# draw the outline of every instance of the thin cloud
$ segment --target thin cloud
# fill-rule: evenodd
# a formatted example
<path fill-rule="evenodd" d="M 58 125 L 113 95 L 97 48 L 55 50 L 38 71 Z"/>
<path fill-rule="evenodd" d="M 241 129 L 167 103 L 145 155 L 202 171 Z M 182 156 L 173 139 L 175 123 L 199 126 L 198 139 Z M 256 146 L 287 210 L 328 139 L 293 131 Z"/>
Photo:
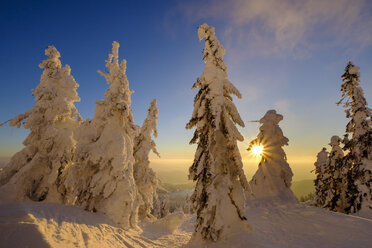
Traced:
<path fill-rule="evenodd" d="M 225 46 L 233 56 L 267 56 L 288 54 L 297 58 L 309 58 L 313 50 L 320 48 L 326 49 L 334 46 L 347 47 L 354 46 L 355 48 L 348 52 L 359 52 L 372 44 L 372 25 L 371 2 L 364 0 L 309 0 L 305 1 L 285 0 L 236 0 L 232 1 L 218 0 L 211 0 L 202 2 L 189 2 L 178 5 L 174 10 L 185 17 L 187 23 L 195 25 L 207 19 L 223 23 L 226 29 L 218 33 L 224 37 Z"/>

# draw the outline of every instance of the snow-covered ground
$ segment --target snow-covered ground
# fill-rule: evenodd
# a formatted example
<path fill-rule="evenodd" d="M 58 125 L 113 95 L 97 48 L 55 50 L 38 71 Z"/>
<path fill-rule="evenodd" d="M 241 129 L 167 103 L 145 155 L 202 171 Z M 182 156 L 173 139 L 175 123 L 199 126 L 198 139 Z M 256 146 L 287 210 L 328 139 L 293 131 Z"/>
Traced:
<path fill-rule="evenodd" d="M 195 220 L 195 215 L 185 215 L 179 212 L 154 222 L 144 222 L 140 223 L 141 230 L 134 230 L 126 231 L 120 228 L 102 214 L 87 212 L 75 207 L 48 203 L 2 203 L 0 207 L 0 247 L 116 247 L 190 247 L 190 240 Z M 364 218 L 336 213 L 303 204 L 281 205 L 274 205 L 261 201 L 252 201 L 246 208 L 246 214 L 251 230 L 248 235 L 240 233 L 231 233 L 228 239 L 212 245 L 204 246 L 198 244 L 194 247 L 283 247 L 346 248 L 371 247 L 372 220 Z"/>

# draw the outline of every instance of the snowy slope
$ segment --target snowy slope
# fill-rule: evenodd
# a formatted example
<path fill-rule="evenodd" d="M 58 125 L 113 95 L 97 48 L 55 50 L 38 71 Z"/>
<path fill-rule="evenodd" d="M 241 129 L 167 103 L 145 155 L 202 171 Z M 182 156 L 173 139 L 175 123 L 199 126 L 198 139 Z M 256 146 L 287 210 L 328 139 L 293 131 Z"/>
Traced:
<path fill-rule="evenodd" d="M 90 213 L 74 207 L 55 204 L 41 203 L 8 203 L 0 205 L 0 247 L 135 247 L 190 247 L 189 241 L 195 220 L 195 216 L 185 215 L 179 213 L 173 214 L 169 219 L 162 219 L 152 223 L 141 223 L 142 230 L 125 231 L 119 228 L 106 217 L 96 213 Z M 267 202 L 253 201 L 246 207 L 246 213 L 251 229 L 250 234 L 231 233 L 229 239 L 216 244 L 208 246 L 197 244 L 193 247 L 259 247 L 334 248 L 352 247 L 357 248 L 371 247 L 372 220 L 327 211 L 323 209 L 307 206 L 303 204 L 287 205 L 271 205 Z"/>
<path fill-rule="evenodd" d="M 130 231 L 125 231 L 118 227 L 105 216 L 100 214 L 87 212 L 72 206 L 67 206 L 49 203 L 9 203 L 0 205 L 0 247 L 64 247 L 150 247 L 178 247 L 185 243 L 190 239 L 191 233 L 182 231 L 182 226 L 172 234 L 167 226 L 172 227 L 161 222 L 153 224 L 144 224 L 142 233 L 134 230 Z"/>

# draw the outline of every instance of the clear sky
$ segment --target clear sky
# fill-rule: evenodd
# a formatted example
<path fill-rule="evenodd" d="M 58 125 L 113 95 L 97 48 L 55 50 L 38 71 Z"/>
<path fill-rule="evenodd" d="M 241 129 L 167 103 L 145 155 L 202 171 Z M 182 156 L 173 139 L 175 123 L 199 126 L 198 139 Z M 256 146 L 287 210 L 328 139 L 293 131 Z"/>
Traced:
<path fill-rule="evenodd" d="M 35 101 L 30 91 L 38 85 L 42 71 L 37 65 L 45 58 L 44 51 L 48 45 L 54 45 L 60 51 L 62 64 L 70 64 L 73 75 L 79 85 L 78 92 L 82 102 L 75 104 L 84 119 L 93 117 L 96 99 L 101 99 L 108 86 L 104 78 L 95 71 L 105 69 L 105 62 L 113 40 L 120 42 L 119 57 L 127 59 L 127 74 L 130 86 L 135 92 L 132 96 L 132 107 L 136 124 L 141 125 L 151 100 L 157 97 L 159 110 L 159 137 L 156 141 L 161 158 L 151 157 L 153 166 L 158 170 L 168 170 L 187 169 L 191 164 L 196 146 L 187 145 L 193 134 L 193 130 L 185 130 L 185 126 L 192 114 L 193 100 L 196 93 L 191 87 L 203 70 L 202 51 L 204 43 L 197 40 L 197 26 L 205 22 L 215 27 L 217 36 L 226 49 L 225 62 L 228 67 L 229 79 L 241 91 L 243 98 L 234 101 L 246 125 L 241 131 L 246 140 L 239 145 L 247 173 L 250 177 L 257 167 L 257 161 L 245 150 L 258 131 L 259 124 L 247 121 L 260 119 L 268 109 L 275 109 L 285 117 L 280 124 L 284 133 L 289 139 L 289 145 L 285 149 L 296 180 L 312 178 L 311 170 L 317 153 L 323 146 L 327 146 L 332 135 L 343 135 L 347 121 L 342 107 L 335 104 L 340 98 L 341 75 L 349 59 L 360 67 L 361 83 L 367 102 L 372 103 L 372 1 L 356 0 L 351 1 L 343 0 L 276 0 L 150 1 L 20 1 L 2 0 L 0 4 L 0 72 L 2 89 L 0 93 L 0 122 L 5 121 L 31 108 Z M 27 130 L 6 127 L 0 127 L 0 157 L 8 157 L 22 148 L 22 142 L 27 135 Z"/>

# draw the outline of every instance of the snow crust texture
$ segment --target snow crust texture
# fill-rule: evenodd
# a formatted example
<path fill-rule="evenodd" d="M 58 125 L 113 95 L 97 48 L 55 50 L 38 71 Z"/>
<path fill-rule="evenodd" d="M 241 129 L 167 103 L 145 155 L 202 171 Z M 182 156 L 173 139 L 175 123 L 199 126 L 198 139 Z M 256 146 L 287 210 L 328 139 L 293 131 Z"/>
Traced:
<path fill-rule="evenodd" d="M 102 214 L 84 211 L 76 207 L 49 203 L 20 203 L 0 204 L 0 247 L 8 248 L 43 247 L 63 248 L 68 247 L 84 247 L 88 248 L 103 247 L 153 248 L 176 247 L 188 248 L 192 247 L 223 248 L 229 247 L 236 248 L 257 247 L 264 248 L 315 248 L 319 247 L 336 248 L 365 248 L 370 246 L 370 236 L 372 229 L 372 221 L 369 219 L 337 213 L 303 204 L 277 204 L 273 205 L 263 200 L 255 200 L 248 203 L 244 213 L 250 220 L 251 228 L 249 232 L 231 232 L 218 242 L 210 243 L 197 243 L 190 239 L 194 229 L 196 215 L 184 215 L 180 213 L 175 213 L 166 218 L 151 222 L 147 221 L 139 223 L 142 231 L 132 229 L 128 231 L 123 230 Z"/>

